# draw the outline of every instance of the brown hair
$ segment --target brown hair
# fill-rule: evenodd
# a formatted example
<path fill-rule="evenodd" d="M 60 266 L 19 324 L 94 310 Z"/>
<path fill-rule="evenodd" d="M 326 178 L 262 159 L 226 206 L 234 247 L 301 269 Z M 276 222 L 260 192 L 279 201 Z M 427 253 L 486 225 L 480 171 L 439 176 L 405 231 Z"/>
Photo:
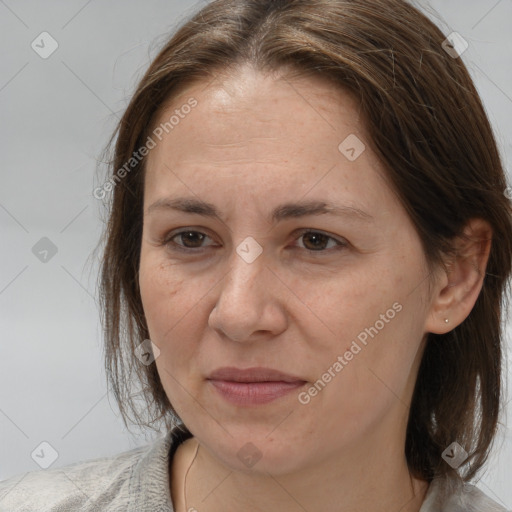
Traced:
<path fill-rule="evenodd" d="M 155 365 L 143 366 L 133 355 L 136 346 L 149 337 L 138 286 L 138 274 L 143 212 L 144 157 L 120 179 L 117 173 L 144 143 L 156 116 L 170 99 L 194 82 L 211 80 L 215 73 L 249 63 L 262 72 L 293 71 L 296 76 L 314 75 L 330 81 L 356 97 L 374 150 L 387 169 L 387 175 L 419 234 L 430 270 L 444 263 L 444 255 L 453 253 L 453 242 L 470 218 L 484 218 L 493 228 L 493 240 L 482 290 L 470 314 L 464 322 L 443 336 L 429 333 L 410 408 L 405 451 L 412 474 L 429 481 L 452 470 L 441 458 L 442 451 L 456 440 L 470 455 L 459 471 L 467 482 L 485 463 L 497 429 L 501 401 L 502 317 L 511 267 L 512 239 L 511 203 L 506 194 L 506 182 L 494 135 L 477 92 L 461 58 L 453 58 L 441 47 L 445 35 L 415 7 L 402 0 L 216 0 L 208 4 L 181 26 L 158 54 L 140 82 L 110 142 L 118 135 L 111 163 L 112 178 L 117 175 L 105 238 L 101 283 L 107 374 L 125 423 L 132 413 L 135 423 L 149 427 L 162 420 L 168 428 L 178 418 L 163 389 Z M 139 385 L 142 407 L 137 406 L 133 385 Z"/>

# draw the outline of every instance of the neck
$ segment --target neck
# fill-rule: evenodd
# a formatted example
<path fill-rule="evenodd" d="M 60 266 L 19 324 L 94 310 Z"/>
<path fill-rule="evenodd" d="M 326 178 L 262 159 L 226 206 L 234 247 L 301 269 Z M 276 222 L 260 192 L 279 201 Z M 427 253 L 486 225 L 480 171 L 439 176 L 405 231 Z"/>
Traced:
<path fill-rule="evenodd" d="M 354 512 L 362 510 L 370 512 L 386 512 L 393 509 L 402 512 L 419 512 L 429 485 L 426 481 L 413 478 L 409 473 L 403 451 L 403 443 L 374 443 L 368 438 L 364 446 L 334 454 L 317 464 L 291 473 L 275 474 L 257 471 L 257 465 L 247 472 L 234 471 L 222 463 L 202 444 L 196 451 L 198 441 L 194 438 L 195 447 L 188 448 L 195 453 L 194 461 L 188 468 L 185 482 L 183 510 L 203 512 L 229 512 L 237 510 L 294 512 L 316 510 L 327 512 Z"/>

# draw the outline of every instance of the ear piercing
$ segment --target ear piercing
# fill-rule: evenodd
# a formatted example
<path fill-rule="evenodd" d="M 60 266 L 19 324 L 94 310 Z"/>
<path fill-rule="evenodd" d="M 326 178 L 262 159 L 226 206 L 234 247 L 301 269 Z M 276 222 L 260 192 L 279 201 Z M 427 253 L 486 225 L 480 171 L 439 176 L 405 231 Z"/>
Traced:
<path fill-rule="evenodd" d="M 449 319 L 445 318 L 445 323 L 449 323 Z"/>

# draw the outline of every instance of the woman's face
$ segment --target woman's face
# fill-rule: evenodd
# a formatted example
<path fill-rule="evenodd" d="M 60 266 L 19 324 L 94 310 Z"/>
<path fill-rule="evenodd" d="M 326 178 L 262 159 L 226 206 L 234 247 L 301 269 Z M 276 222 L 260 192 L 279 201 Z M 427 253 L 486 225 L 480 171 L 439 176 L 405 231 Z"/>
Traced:
<path fill-rule="evenodd" d="M 405 429 L 425 332 L 428 328 L 430 303 L 427 292 L 428 274 L 420 240 L 405 212 L 384 180 L 384 170 L 370 149 L 355 103 L 349 95 L 318 79 L 289 80 L 272 78 L 245 67 L 235 76 L 189 87 L 160 114 L 159 124 L 176 118 L 153 138 L 156 144 L 149 155 L 144 196 L 144 222 L 140 267 L 140 289 L 151 340 L 160 350 L 156 365 L 166 393 L 181 419 L 206 449 L 230 468 L 281 473 L 324 463 L 328 458 L 358 457 L 375 449 L 403 452 Z M 268 368 L 294 376 L 286 385 L 280 377 L 267 376 L 277 384 L 224 383 L 237 377 L 209 380 L 213 372 L 222 368 Z M 209 203 L 210 208 L 181 211 L 197 202 Z M 322 204 L 331 205 L 314 213 L 309 210 Z"/>

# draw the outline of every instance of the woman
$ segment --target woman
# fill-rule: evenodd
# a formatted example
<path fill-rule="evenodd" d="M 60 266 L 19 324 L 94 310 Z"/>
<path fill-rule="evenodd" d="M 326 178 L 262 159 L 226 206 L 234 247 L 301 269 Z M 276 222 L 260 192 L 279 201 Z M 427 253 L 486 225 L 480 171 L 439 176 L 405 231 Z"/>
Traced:
<path fill-rule="evenodd" d="M 306 0 L 276 1 L 214 0 L 183 25 L 152 62 L 119 124 L 110 179 L 94 193 L 99 198 L 114 190 L 102 268 L 107 370 L 126 423 L 164 424 L 168 434 L 151 444 L 119 455 L 10 479 L 0 484 L 0 503 L 6 510 L 259 511 L 495 511 L 506 510 L 468 482 L 483 468 L 496 432 L 501 400 L 501 315 L 512 254 L 511 207 L 502 166 L 492 131 L 473 83 L 453 44 L 446 51 L 445 36 L 415 8 L 400 0 Z M 140 384 L 145 406 L 136 403 L 131 384 Z"/>

